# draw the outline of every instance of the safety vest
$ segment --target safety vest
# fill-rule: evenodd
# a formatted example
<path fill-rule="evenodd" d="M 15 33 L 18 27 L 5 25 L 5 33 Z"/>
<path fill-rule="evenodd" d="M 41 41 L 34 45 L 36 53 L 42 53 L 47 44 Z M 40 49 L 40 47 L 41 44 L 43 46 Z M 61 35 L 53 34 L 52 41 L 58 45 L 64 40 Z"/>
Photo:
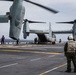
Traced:
<path fill-rule="evenodd" d="M 76 51 L 76 42 L 72 40 L 68 41 L 68 46 L 67 53 L 75 53 Z"/>

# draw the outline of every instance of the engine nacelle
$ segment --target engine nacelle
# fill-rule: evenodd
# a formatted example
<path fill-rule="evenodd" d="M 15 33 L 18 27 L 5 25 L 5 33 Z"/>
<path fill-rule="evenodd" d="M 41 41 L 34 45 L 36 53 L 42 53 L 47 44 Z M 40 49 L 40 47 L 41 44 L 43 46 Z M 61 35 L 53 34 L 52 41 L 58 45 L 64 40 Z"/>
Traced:
<path fill-rule="evenodd" d="M 23 38 L 26 39 L 27 37 L 28 35 L 29 37 L 29 25 L 27 19 L 25 22 L 24 20 L 23 32 Z"/>
<path fill-rule="evenodd" d="M 9 37 L 15 40 L 19 39 L 20 34 L 21 30 L 21 29 L 15 26 L 10 26 L 10 28 Z"/>
<path fill-rule="evenodd" d="M 0 23 L 7 23 L 9 19 L 8 15 L 0 15 Z"/>
<path fill-rule="evenodd" d="M 76 24 L 74 24 L 73 27 L 73 35 L 75 42 L 76 40 Z"/>
<path fill-rule="evenodd" d="M 18 40 L 20 35 L 22 25 L 25 13 L 25 7 L 20 3 L 23 3 L 19 0 L 15 0 L 15 1 L 11 7 L 10 10 L 10 14 L 8 13 L 6 14 L 9 14 L 10 22 L 10 26 L 9 37 L 13 39 Z M 17 3 L 18 4 L 15 3 L 16 1 Z M 18 1 L 19 1 L 19 2 L 18 3 Z"/>
<path fill-rule="evenodd" d="M 29 33 L 23 33 L 23 38 L 26 39 L 27 37 L 28 35 L 29 37 Z"/>

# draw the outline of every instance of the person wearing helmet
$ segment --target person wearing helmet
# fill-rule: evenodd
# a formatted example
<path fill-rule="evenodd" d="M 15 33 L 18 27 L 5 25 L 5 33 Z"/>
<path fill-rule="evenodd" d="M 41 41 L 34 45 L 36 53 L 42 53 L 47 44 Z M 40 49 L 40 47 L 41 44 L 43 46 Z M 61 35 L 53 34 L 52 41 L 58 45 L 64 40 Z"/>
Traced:
<path fill-rule="evenodd" d="M 64 72 L 71 72 L 71 60 L 73 62 L 74 68 L 74 72 L 76 72 L 76 43 L 73 38 L 73 36 L 68 36 L 68 40 L 65 44 L 64 49 L 64 55 L 66 56 L 67 62 L 67 70 Z"/>

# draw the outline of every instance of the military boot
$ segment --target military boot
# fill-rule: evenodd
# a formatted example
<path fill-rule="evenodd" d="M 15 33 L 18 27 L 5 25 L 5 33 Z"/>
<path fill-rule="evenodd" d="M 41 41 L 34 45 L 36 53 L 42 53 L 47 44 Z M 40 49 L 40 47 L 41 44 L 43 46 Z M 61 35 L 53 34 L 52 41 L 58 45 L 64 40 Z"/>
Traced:
<path fill-rule="evenodd" d="M 76 69 L 74 69 L 75 74 L 76 73 Z"/>
<path fill-rule="evenodd" d="M 64 72 L 69 72 L 70 74 L 71 70 L 67 70 Z"/>

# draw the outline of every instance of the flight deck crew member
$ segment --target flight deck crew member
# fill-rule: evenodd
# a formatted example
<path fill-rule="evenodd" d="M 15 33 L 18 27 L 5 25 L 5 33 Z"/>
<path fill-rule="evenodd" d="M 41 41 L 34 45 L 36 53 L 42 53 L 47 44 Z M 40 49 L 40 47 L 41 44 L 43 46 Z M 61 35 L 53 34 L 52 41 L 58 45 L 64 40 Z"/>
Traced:
<path fill-rule="evenodd" d="M 69 36 L 68 39 L 68 40 L 65 45 L 64 48 L 64 55 L 66 56 L 67 60 L 67 70 L 64 72 L 71 72 L 71 60 L 73 62 L 74 68 L 74 72 L 76 72 L 76 43 L 73 39 L 73 36 Z"/>
<path fill-rule="evenodd" d="M 17 39 L 16 41 L 16 45 L 19 45 L 19 41 L 21 40 Z"/>
<path fill-rule="evenodd" d="M 5 40 L 4 34 L 1 39 L 1 44 L 4 44 Z"/>

